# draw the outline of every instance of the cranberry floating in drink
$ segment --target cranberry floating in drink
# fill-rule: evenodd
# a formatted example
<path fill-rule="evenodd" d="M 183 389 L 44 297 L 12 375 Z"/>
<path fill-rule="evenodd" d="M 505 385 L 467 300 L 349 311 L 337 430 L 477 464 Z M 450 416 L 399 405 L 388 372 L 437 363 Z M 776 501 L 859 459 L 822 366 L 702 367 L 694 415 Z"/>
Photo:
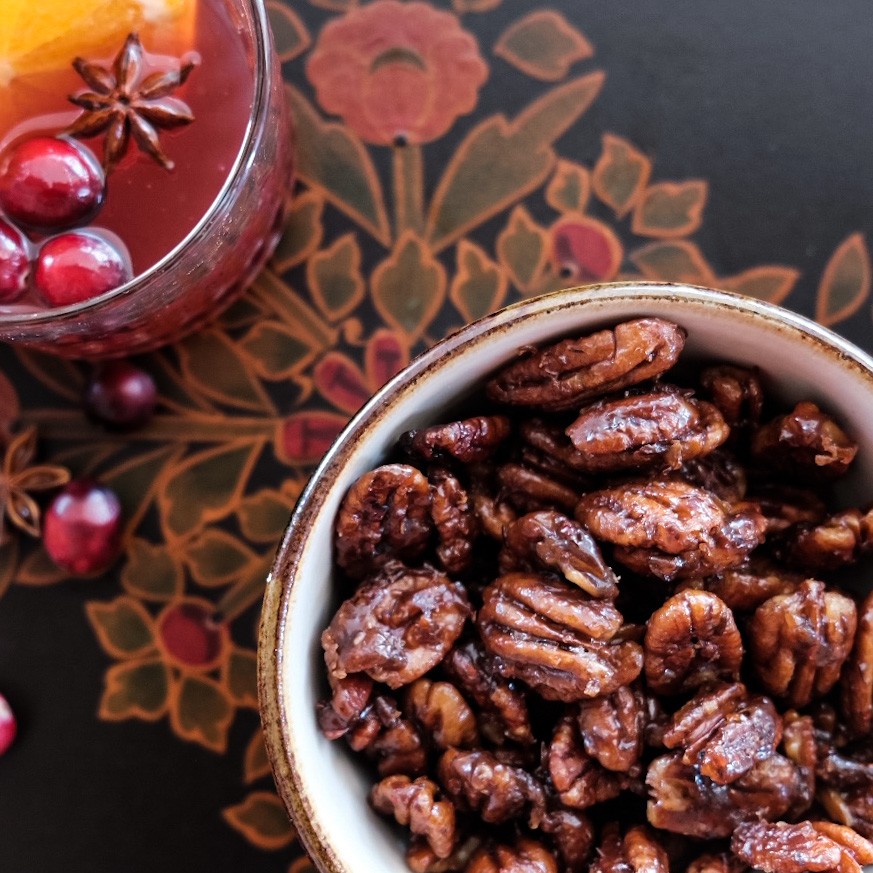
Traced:
<path fill-rule="evenodd" d="M 291 170 L 290 137 L 280 70 L 272 45 L 263 0 L 152 0 L 147 4 L 125 0 L 41 0 L 39 21 L 28 20 L 26 0 L 4 0 L 5 26 L 0 33 L 0 341 L 19 342 L 61 355 L 92 358 L 124 356 L 172 341 L 211 320 L 248 285 L 275 246 Z"/>

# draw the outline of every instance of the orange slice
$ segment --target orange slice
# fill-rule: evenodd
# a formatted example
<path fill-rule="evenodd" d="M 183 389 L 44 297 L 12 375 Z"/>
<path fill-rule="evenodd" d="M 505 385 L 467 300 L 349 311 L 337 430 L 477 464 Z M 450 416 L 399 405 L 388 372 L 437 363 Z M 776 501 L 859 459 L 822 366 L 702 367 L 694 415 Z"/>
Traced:
<path fill-rule="evenodd" d="M 148 36 L 169 37 L 172 44 L 190 47 L 193 35 L 196 0 L 2 0 L 3 20 L 0 30 L 0 85 L 7 83 L 17 76 L 66 68 L 76 56 L 102 57 L 120 47 L 127 34 L 135 31 L 140 33 L 149 50 Z"/>

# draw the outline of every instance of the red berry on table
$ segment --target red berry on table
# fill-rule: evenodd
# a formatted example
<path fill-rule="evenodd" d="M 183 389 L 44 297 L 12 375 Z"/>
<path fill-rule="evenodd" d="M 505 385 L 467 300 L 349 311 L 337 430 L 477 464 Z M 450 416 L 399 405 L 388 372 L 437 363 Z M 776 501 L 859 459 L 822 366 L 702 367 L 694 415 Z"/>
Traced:
<path fill-rule="evenodd" d="M 83 399 L 86 412 L 95 419 L 110 427 L 125 429 L 137 427 L 146 423 L 153 414 L 157 399 L 157 388 L 150 374 L 144 370 L 124 360 L 105 362 L 96 366 L 86 386 Z"/>
<path fill-rule="evenodd" d="M 43 545 L 49 555 L 58 566 L 76 575 L 91 575 L 107 569 L 119 555 L 122 529 L 122 512 L 120 502 L 113 491 L 86 478 L 71 481 L 55 496 L 44 517 L 43 530 Z"/>
<path fill-rule="evenodd" d="M 19 231 L 0 217 L 0 304 L 13 302 L 21 296 L 26 290 L 29 271 L 29 258 L 24 238 Z"/>
<path fill-rule="evenodd" d="M 103 236 L 85 231 L 78 231 L 55 236 L 44 243 L 39 251 L 32 285 L 51 306 L 61 306 L 86 301 L 120 286 L 132 277 L 127 254 Z"/>
<path fill-rule="evenodd" d="M 19 142 L 0 157 L 0 205 L 8 217 L 18 224 L 34 230 L 49 231 L 73 227 L 90 219 L 100 207 L 105 193 L 105 176 L 99 163 L 86 147 L 66 139 L 47 137 L 37 137 Z"/>
<path fill-rule="evenodd" d="M 0 757 L 4 754 L 12 744 L 17 734 L 17 723 L 13 711 L 4 697 L 0 694 Z"/>

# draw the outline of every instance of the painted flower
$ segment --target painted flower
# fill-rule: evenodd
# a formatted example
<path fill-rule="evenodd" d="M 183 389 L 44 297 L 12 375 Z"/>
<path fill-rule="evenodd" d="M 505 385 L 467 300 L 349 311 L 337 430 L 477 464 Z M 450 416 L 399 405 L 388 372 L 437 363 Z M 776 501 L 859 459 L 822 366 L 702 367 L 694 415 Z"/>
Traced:
<path fill-rule="evenodd" d="M 167 715 L 172 728 L 181 738 L 199 743 L 219 753 L 226 751 L 228 731 L 238 707 L 256 708 L 255 652 L 233 645 L 227 625 L 218 619 L 214 605 L 200 597 L 176 597 L 155 616 L 136 598 L 124 594 L 110 602 L 91 602 L 86 606 L 88 617 L 103 649 L 119 662 L 107 669 L 99 713 L 102 719 L 114 721 L 137 718 L 153 722 Z"/>
<path fill-rule="evenodd" d="M 601 222 L 584 215 L 566 215 L 551 228 L 551 259 L 556 273 L 566 280 L 579 283 L 608 281 L 614 278 L 620 269 L 622 258 L 622 245 L 612 229 Z"/>
<path fill-rule="evenodd" d="M 316 89 L 319 102 L 328 113 L 339 115 L 362 139 L 372 144 L 425 143 L 446 134 L 458 116 L 474 110 L 479 89 L 487 78 L 488 69 L 479 52 L 474 36 L 462 28 L 454 15 L 421 2 L 404 3 L 397 0 L 378 0 L 353 10 L 325 26 L 307 63 L 307 75 Z"/>

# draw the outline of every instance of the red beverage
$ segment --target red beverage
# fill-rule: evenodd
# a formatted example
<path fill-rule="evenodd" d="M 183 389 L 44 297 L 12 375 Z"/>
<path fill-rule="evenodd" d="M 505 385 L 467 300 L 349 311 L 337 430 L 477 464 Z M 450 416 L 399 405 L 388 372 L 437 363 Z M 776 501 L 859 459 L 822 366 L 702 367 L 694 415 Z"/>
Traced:
<path fill-rule="evenodd" d="M 28 342 L 56 353 L 94 357 L 126 354 L 165 343 L 214 317 L 250 280 L 275 245 L 289 172 L 289 145 L 279 70 L 271 51 L 262 0 L 191 0 L 188 10 L 166 24 L 144 26 L 142 38 L 134 36 L 74 66 L 72 58 L 60 68 L 16 76 L 0 88 L 0 218 L 23 234 L 31 266 L 24 293 L 4 295 L 0 262 L 0 339 Z M 93 176 L 93 164 L 102 163 L 106 186 L 86 208 L 69 210 L 70 217 L 35 219 L 27 209 L 32 161 L 16 177 L 18 154 L 29 149 L 38 155 L 41 144 L 57 137 L 85 155 L 78 176 Z M 48 272 L 40 260 L 59 233 L 99 237 L 99 246 L 118 248 L 127 266 L 121 287 L 108 291 L 77 263 L 53 283 L 68 293 L 51 294 L 38 279 Z M 127 138 L 126 148 L 117 148 L 119 129 Z M 70 303 L 88 311 L 69 313 Z"/>

